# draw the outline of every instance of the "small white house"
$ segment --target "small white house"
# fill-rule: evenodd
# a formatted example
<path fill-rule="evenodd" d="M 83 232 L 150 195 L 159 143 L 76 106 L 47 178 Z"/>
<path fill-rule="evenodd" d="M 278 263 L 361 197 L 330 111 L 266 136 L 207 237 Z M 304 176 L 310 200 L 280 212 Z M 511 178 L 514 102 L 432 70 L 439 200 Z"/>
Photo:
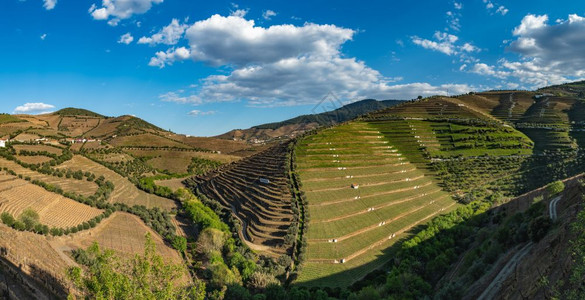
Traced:
<path fill-rule="evenodd" d="M 7 140 L 4 140 L 0 139 L 0 148 L 5 148 L 6 146 Z"/>
<path fill-rule="evenodd" d="M 264 184 L 269 184 L 270 182 L 270 180 L 265 178 L 260 178 L 260 182 Z"/>

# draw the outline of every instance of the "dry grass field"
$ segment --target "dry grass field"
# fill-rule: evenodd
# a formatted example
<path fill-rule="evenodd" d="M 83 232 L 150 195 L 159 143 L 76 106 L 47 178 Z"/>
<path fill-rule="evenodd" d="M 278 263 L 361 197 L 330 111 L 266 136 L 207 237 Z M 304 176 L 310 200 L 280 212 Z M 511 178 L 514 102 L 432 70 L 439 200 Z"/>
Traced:
<path fill-rule="evenodd" d="M 61 155 L 63 150 L 52 146 L 39 144 L 41 145 L 14 145 L 13 148 L 18 152 L 22 151 L 37 152 L 46 152 L 51 153 L 57 155 Z"/>
<path fill-rule="evenodd" d="M 175 191 L 180 188 L 186 188 L 186 187 L 182 182 L 186 179 L 184 178 L 176 178 L 172 179 L 164 180 L 159 180 L 155 181 L 155 184 L 161 186 L 165 186 L 170 188 L 174 191 Z"/>
<path fill-rule="evenodd" d="M 7 250 L 3 257 L 20 267 L 21 271 L 42 281 L 46 280 L 49 285 L 55 284 L 55 282 L 49 281 L 49 277 L 57 278 L 60 283 L 65 283 L 65 276 L 67 268 L 73 265 L 73 261 L 53 248 L 47 238 L 41 235 L 29 232 L 22 232 L 16 231 L 0 223 L 0 248 Z M 47 272 L 50 276 L 43 274 Z"/>
<path fill-rule="evenodd" d="M 94 182 L 89 182 L 85 180 L 77 180 L 72 178 L 58 177 L 39 173 L 23 167 L 16 163 L 0 157 L 0 169 L 5 167 L 13 171 L 18 175 L 21 175 L 25 177 L 29 177 L 33 180 L 38 180 L 62 188 L 64 191 L 76 193 L 86 196 L 91 196 L 97 191 L 98 187 Z"/>
<path fill-rule="evenodd" d="M 114 250 L 128 257 L 132 257 L 136 254 L 144 254 L 145 234 L 150 233 L 156 246 L 157 252 L 167 260 L 177 264 L 182 261 L 178 252 L 165 243 L 159 235 L 146 226 L 140 218 L 134 215 L 120 212 L 116 212 L 92 229 L 74 234 L 69 237 L 59 238 L 60 242 L 72 248 L 87 248 L 97 241 L 101 247 Z"/>
<path fill-rule="evenodd" d="M 182 151 L 177 149 L 161 150 L 152 150 L 130 149 L 126 151 L 137 157 L 149 157 L 147 164 L 156 169 L 161 170 L 168 170 L 171 172 L 181 174 L 187 173 L 189 164 L 191 163 L 192 158 L 196 157 L 226 163 L 230 163 L 239 160 L 241 157 L 230 155 L 205 152 L 191 151 Z"/>
<path fill-rule="evenodd" d="M 86 132 L 91 130 L 99 125 L 102 119 L 101 118 L 87 117 L 80 117 L 68 116 L 62 118 L 59 124 L 59 130 L 65 133 L 70 136 L 81 136 Z"/>
<path fill-rule="evenodd" d="M 16 159 L 22 162 L 29 164 L 40 164 L 51 161 L 53 159 L 50 157 L 40 155 L 36 156 L 25 156 L 15 155 Z"/>
<path fill-rule="evenodd" d="M 16 218 L 27 208 L 31 208 L 37 212 L 40 217 L 40 223 L 52 227 L 56 227 L 65 228 L 75 226 L 91 219 L 101 214 L 102 210 L 88 206 L 54 193 L 49 192 L 40 187 L 11 175 L 0 175 L 0 212 L 8 212 Z"/>
<path fill-rule="evenodd" d="M 186 148 L 190 147 L 186 145 L 157 135 L 146 133 L 144 134 L 133 135 L 125 136 L 120 136 L 112 139 L 110 143 L 115 146 L 122 147 L 165 147 Z"/>
<path fill-rule="evenodd" d="M 251 147 L 244 142 L 220 139 L 216 138 L 204 137 L 196 137 L 181 135 L 171 134 L 169 138 L 183 143 L 195 148 L 205 149 L 215 151 L 219 151 L 223 154 L 229 154 L 242 151 Z"/>
<path fill-rule="evenodd" d="M 110 197 L 110 202 L 117 202 L 124 203 L 130 206 L 137 205 L 143 205 L 147 207 L 157 207 L 168 210 L 173 209 L 177 207 L 176 203 L 172 200 L 147 193 L 138 189 L 137 187 L 125 178 L 113 171 L 83 156 L 75 155 L 71 160 L 62 164 L 59 168 L 88 171 L 93 173 L 97 176 L 103 176 L 114 184 L 115 188 Z"/>

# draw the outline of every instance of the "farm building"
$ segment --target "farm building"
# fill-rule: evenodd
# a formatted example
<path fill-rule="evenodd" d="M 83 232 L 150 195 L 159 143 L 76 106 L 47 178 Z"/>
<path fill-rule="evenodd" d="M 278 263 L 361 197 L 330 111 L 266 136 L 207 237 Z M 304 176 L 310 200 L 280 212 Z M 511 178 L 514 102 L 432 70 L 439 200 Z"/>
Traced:
<path fill-rule="evenodd" d="M 7 144 L 8 140 L 0 139 L 0 148 L 5 148 L 6 146 L 6 142 Z"/>
<path fill-rule="evenodd" d="M 270 180 L 265 178 L 260 178 L 260 182 L 265 184 L 269 184 L 270 182 Z"/>
<path fill-rule="evenodd" d="M 359 184 L 353 183 L 351 186 L 352 189 L 358 189 L 359 188 Z"/>

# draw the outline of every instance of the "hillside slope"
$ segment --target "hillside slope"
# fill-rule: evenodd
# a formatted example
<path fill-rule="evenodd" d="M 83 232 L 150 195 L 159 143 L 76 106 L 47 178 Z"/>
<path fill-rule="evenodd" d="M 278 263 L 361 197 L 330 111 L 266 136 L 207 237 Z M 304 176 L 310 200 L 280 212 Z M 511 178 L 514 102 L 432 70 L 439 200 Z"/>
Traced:
<path fill-rule="evenodd" d="M 322 126 L 338 124 L 351 120 L 358 116 L 368 113 L 396 105 L 403 102 L 402 100 L 387 100 L 379 101 L 371 99 L 360 100 L 332 110 L 323 112 L 299 116 L 288 120 L 260 125 L 247 129 L 236 129 L 218 136 L 217 138 L 242 140 L 246 141 L 259 140 L 271 140 L 277 138 L 283 138 L 294 137 L 305 132 Z M 335 108 L 338 103 L 332 102 L 326 102 L 314 108 L 313 113 L 321 110 Z"/>

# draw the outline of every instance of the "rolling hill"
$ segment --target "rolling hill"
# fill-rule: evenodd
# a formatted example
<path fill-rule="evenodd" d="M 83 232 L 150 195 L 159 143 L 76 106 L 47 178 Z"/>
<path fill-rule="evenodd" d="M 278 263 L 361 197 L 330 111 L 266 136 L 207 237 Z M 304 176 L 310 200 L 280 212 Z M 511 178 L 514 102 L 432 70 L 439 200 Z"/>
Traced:
<path fill-rule="evenodd" d="M 585 192 L 582 174 L 585 170 L 585 99 L 581 99 L 582 81 L 533 91 L 488 91 L 449 97 L 437 96 L 411 101 L 359 101 L 333 111 L 258 126 L 212 138 L 193 137 L 172 133 L 133 116 L 108 117 L 82 109 L 69 108 L 45 115 L 0 115 L 0 132 L 12 140 L 0 153 L 0 278 L 16 273 L 24 284 L 40 293 L 64 298 L 68 290 L 83 294 L 66 276 L 71 267 L 92 270 L 91 246 L 95 241 L 124 258 L 145 250 L 141 238 L 148 233 L 156 246 L 155 253 L 191 272 L 183 272 L 185 287 L 205 282 L 207 295 L 247 299 L 258 293 L 270 298 L 301 294 L 305 297 L 423 299 L 566 298 L 579 292 L 582 284 L 582 249 L 574 248 L 585 241 L 582 198 Z M 271 140 L 265 145 L 250 146 L 252 140 Z M 26 295 L 27 289 L 14 288 L 14 293 Z"/>
<path fill-rule="evenodd" d="M 314 112 L 326 109 L 336 108 L 330 111 L 299 116 L 285 121 L 259 125 L 245 130 L 239 129 L 233 130 L 218 136 L 218 138 L 234 140 L 242 140 L 246 141 L 259 140 L 265 141 L 280 138 L 289 138 L 297 136 L 302 133 L 322 126 L 327 126 L 342 123 L 364 114 L 399 104 L 403 100 L 387 100 L 379 101 L 371 99 L 366 99 L 345 105 L 336 109 L 337 101 L 333 102 L 322 103 L 313 109 Z"/>

